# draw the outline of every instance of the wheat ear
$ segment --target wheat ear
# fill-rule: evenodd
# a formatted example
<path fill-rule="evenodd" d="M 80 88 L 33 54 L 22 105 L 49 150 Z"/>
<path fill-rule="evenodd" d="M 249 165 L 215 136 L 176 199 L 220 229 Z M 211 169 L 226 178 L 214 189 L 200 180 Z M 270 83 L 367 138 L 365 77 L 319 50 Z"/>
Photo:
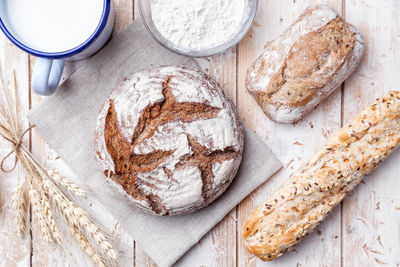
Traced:
<path fill-rule="evenodd" d="M 65 189 L 72 194 L 76 196 L 83 197 L 85 197 L 86 196 L 84 191 L 77 185 L 67 179 L 67 178 L 52 170 L 50 170 L 49 173 L 50 177 L 60 186 Z"/>
<path fill-rule="evenodd" d="M 31 183 L 30 189 L 29 192 L 29 198 L 31 203 L 33 216 L 36 218 L 39 228 L 45 240 L 50 243 L 53 241 L 52 234 L 51 234 L 49 226 L 48 226 L 45 214 L 41 206 L 39 194 L 37 190 L 33 184 Z"/>
<path fill-rule="evenodd" d="M 117 251 L 113 249 L 111 242 L 109 242 L 107 237 L 102 231 L 88 216 L 84 210 L 76 206 L 73 210 L 74 217 L 72 216 L 76 224 L 80 225 L 90 236 L 97 244 L 101 250 L 102 253 L 107 256 L 110 261 L 115 262 L 117 259 L 118 255 Z"/>
<path fill-rule="evenodd" d="M 80 248 L 86 253 L 93 262 L 95 264 L 100 267 L 104 267 L 106 266 L 103 260 L 100 256 L 90 244 L 88 240 L 83 233 L 79 230 L 77 226 L 72 224 L 73 223 L 69 223 L 70 229 L 71 234 L 73 235 L 75 239 L 79 244 Z"/>
<path fill-rule="evenodd" d="M 106 236 L 98 226 L 92 221 L 84 210 L 71 201 L 65 197 L 59 189 L 48 179 L 43 179 L 43 185 L 46 191 L 52 196 L 55 203 L 65 218 L 73 224 L 82 227 L 89 234 L 90 238 L 96 242 L 99 247 L 101 251 L 107 258 L 110 262 L 114 262 L 117 260 L 118 254 L 113 248 L 111 243 L 107 240 Z"/>
<path fill-rule="evenodd" d="M 80 209 L 73 201 L 69 199 L 69 195 L 83 195 L 83 191 L 65 178 L 61 176 L 55 178 L 61 178 L 56 181 L 48 172 L 46 168 L 38 161 L 21 141 L 25 134 L 29 132 L 35 125 L 32 125 L 20 134 L 18 126 L 18 106 L 15 77 L 15 73 L 13 71 L 14 81 L 14 103 L 11 102 L 3 82 L 1 70 L 0 73 L 0 93 L 2 90 L 6 109 L 3 109 L 0 104 L 0 136 L 11 143 L 14 147 L 16 158 L 20 160 L 25 171 L 29 187 L 29 198 L 33 216 L 37 221 L 38 227 L 42 234 L 44 239 L 50 242 L 61 238 L 56 234 L 54 217 L 52 213 L 52 207 L 56 207 L 66 220 L 72 231 L 73 235 L 77 240 L 83 249 L 97 265 L 104 266 L 118 257 L 116 251 L 112 249 L 111 244 L 106 238 L 106 235 L 97 227 L 84 210 Z M 13 203 L 17 211 L 21 210 L 18 200 Z M 15 115 L 12 111 L 12 104 L 15 104 Z M 72 193 L 67 195 L 63 193 L 68 191 Z M 16 163 L 12 170 L 16 168 Z M 89 229 L 85 229 L 86 225 Z"/>
<path fill-rule="evenodd" d="M 21 237 L 25 229 L 25 223 L 24 216 L 25 212 L 24 201 L 24 197 L 22 187 L 21 185 L 17 185 L 15 189 L 12 193 L 12 209 L 14 213 L 13 224 L 14 222 L 15 229 L 18 236 L 19 237 Z"/>
<path fill-rule="evenodd" d="M 38 184 L 37 183 L 37 188 L 39 192 L 41 208 L 49 229 L 53 238 L 57 243 L 61 244 L 61 235 L 58 227 L 57 226 L 48 198 L 43 190 L 42 186 Z"/>

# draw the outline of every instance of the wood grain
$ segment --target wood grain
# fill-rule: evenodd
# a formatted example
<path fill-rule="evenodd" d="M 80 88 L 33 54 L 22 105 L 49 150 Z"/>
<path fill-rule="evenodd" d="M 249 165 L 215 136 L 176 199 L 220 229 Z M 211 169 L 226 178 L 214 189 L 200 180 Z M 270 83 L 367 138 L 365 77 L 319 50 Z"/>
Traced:
<path fill-rule="evenodd" d="M 20 182 L 24 181 L 24 175 L 21 167 L 18 167 L 20 171 L 16 170 L 9 174 L 1 173 L 0 180 L 0 266 L 29 266 L 30 262 L 30 256 L 31 252 L 30 247 L 31 243 L 29 231 L 24 235 L 22 240 L 16 237 L 12 223 L 12 212 L 10 209 L 11 195 L 18 178 L 18 172 L 20 173 Z M 19 120 L 21 128 L 27 128 L 29 124 L 25 116 L 29 108 L 29 81 L 28 56 L 13 45 L 2 35 L 0 37 L 0 69 L 3 74 L 3 78 L 7 88 L 12 90 L 13 86 L 12 71 L 15 70 L 18 90 L 19 114 Z M 9 143 L 0 137 L 0 158 L 2 159 L 12 148 Z M 30 139 L 28 134 L 24 139 L 24 144 L 29 147 Z M 13 157 L 12 155 L 5 165 L 11 167 L 13 162 Z M 4 103 L 3 93 L 0 93 L 1 103 Z M 13 91 L 9 91 L 10 95 L 13 95 Z"/>
<path fill-rule="evenodd" d="M 194 263 L 198 266 L 234 266 L 236 263 L 236 213 L 234 209 L 212 230 L 196 245 L 191 249 L 189 253 L 178 262 L 176 266 L 190 266 Z M 203 70 L 220 83 L 228 97 L 235 102 L 236 94 L 236 50 L 234 48 L 229 51 L 221 55 L 196 60 Z M 135 257 L 137 266 L 156 266 L 152 260 L 140 249 L 140 245 L 136 243 L 136 252 Z M 140 19 L 136 0 L 135 19 Z"/>
<path fill-rule="evenodd" d="M 71 244 L 64 244 L 63 249 L 56 245 L 47 243 L 40 238 L 40 233 L 34 229 L 32 234 L 33 242 L 33 247 L 32 266 L 82 266 L 91 266 L 91 261 Z M 121 243 L 121 249 L 125 251 L 124 257 L 121 258 L 119 264 L 122 266 L 134 266 L 134 260 L 133 241 L 130 237 L 123 229 L 115 219 L 99 205 L 95 203 L 82 203 L 101 224 L 110 232 L 116 235 Z M 67 173 L 73 180 L 77 180 L 75 175 L 61 159 L 48 147 L 43 139 L 39 135 L 34 132 L 33 137 L 32 151 L 36 155 L 51 168 L 59 170 L 63 173 Z M 114 0 L 113 3 L 115 10 L 116 17 L 113 35 L 114 36 L 124 30 L 133 20 L 133 0 Z M 63 79 L 65 79 L 79 68 L 85 61 L 67 63 L 66 69 L 63 75 Z M 32 106 L 37 105 L 44 98 L 37 95 L 32 96 Z M 63 232 L 66 239 L 72 241 L 67 230 Z M 34 63 L 34 59 L 32 59 L 32 64 Z"/>
<path fill-rule="evenodd" d="M 400 199 L 399 192 L 400 184 L 399 173 L 400 151 L 397 151 L 373 173 L 364 179 L 364 183 L 359 185 L 343 203 L 343 266 L 400 266 Z M 381 97 L 391 90 L 400 90 L 400 20 L 399 16 L 400 2 L 396 0 L 368 1 L 351 0 L 346 2 L 346 19 L 360 29 L 365 39 L 366 47 L 366 54 L 358 71 L 349 79 L 345 83 L 343 117 L 344 123 L 348 123 L 363 107 L 371 102 L 377 97 Z"/>
<path fill-rule="evenodd" d="M 195 262 L 199 266 L 235 266 L 236 262 L 236 240 L 237 218 L 236 208 L 234 209 L 218 224 L 207 234 L 203 237 L 199 243 L 195 246 L 192 249 L 176 266 L 189 266 Z M 206 72 L 220 84 L 228 97 L 235 103 L 236 99 L 236 49 L 234 48 L 229 51 L 221 55 L 210 57 L 203 59 L 197 59 L 197 61 L 203 70 Z"/>
<path fill-rule="evenodd" d="M 399 171 L 400 151 L 396 152 L 345 200 L 341 208 L 337 208 L 321 226 L 292 252 L 271 263 L 264 263 L 248 253 L 242 244 L 241 227 L 254 208 L 260 203 L 324 142 L 342 124 L 351 120 L 363 106 L 390 90 L 400 90 L 400 77 L 398 73 L 400 66 L 400 19 L 398 15 L 400 0 L 369 1 L 365 0 L 268 0 L 259 1 L 259 10 L 253 27 L 244 40 L 235 48 L 222 55 L 198 60 L 200 66 L 221 84 L 228 96 L 236 103 L 243 118 L 270 147 L 286 167 L 244 201 L 200 241 L 177 265 L 182 266 L 370 266 L 400 266 L 400 198 L 397 191 L 400 186 Z M 266 42 L 275 38 L 309 5 L 316 3 L 327 3 L 344 16 L 346 20 L 360 29 L 365 38 L 367 49 L 361 66 L 352 77 L 345 82 L 342 93 L 338 90 L 313 112 L 293 126 L 274 123 L 267 118 L 246 90 L 244 80 L 247 68 L 262 51 Z M 0 218 L 0 266 L 30 266 L 32 261 L 32 266 L 90 266 L 89 261 L 68 245 L 63 249 L 43 242 L 34 228 L 32 233 L 33 243 L 32 260 L 30 248 L 31 244 L 28 236 L 22 241 L 17 240 L 10 230 L 8 201 L 11 187 L 16 178 L 15 174 L 1 176 L 0 183 L 0 207 L 3 213 Z M 33 94 L 31 98 L 29 85 L 30 73 L 34 59 L 12 45 L 1 34 L 0 41 L 0 67 L 6 71 L 7 83 L 11 77 L 7 71 L 16 70 L 19 92 L 21 125 L 28 125 L 25 115 L 30 107 L 39 103 L 43 99 Z M 128 252 L 120 261 L 120 266 L 156 266 L 111 216 L 95 203 L 83 203 L 105 227 L 116 234 L 122 249 Z M 59 169 L 73 179 L 77 178 L 34 131 L 31 139 L 33 152 L 49 166 Z M 114 35 L 122 31 L 139 14 L 133 0 L 113 0 L 116 16 Z M 63 77 L 67 78 L 82 65 L 84 61 L 67 64 Z M 9 151 L 9 145 L 0 139 L 0 156 Z M 72 253 L 74 260 L 69 263 L 67 254 Z"/>
<path fill-rule="evenodd" d="M 309 157 L 325 142 L 327 137 L 340 126 L 341 93 L 339 89 L 334 93 L 315 110 L 294 125 L 284 125 L 273 122 L 266 117 L 258 105 L 245 88 L 245 77 L 247 68 L 262 52 L 266 43 L 275 38 L 297 18 L 308 5 L 318 3 L 327 3 L 341 14 L 342 8 L 342 0 L 322 1 L 306 1 L 273 0 L 269 1 L 260 1 L 258 13 L 251 31 L 239 45 L 238 92 L 238 106 L 242 117 L 269 146 L 286 167 L 267 182 L 240 204 L 238 222 L 241 227 L 254 208 L 267 198 L 270 193 L 287 179 L 290 174 L 305 160 Z M 243 244 L 241 236 L 239 234 L 239 251 L 238 266 L 308 266 L 312 264 L 318 266 L 338 266 L 340 262 L 340 213 L 337 208 L 319 228 L 317 233 L 312 234 L 291 252 L 272 262 L 265 263 L 248 253 Z"/>

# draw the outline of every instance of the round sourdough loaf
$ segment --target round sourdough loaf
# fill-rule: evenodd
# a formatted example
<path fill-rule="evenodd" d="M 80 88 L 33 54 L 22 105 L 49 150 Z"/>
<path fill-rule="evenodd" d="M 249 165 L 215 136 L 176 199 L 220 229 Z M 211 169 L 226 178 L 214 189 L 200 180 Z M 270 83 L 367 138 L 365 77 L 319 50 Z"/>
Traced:
<path fill-rule="evenodd" d="M 236 173 L 241 161 L 243 146 L 243 130 L 233 104 L 225 95 L 217 83 L 202 72 L 188 67 L 178 66 L 165 66 L 137 72 L 122 82 L 110 95 L 99 114 L 95 134 L 95 144 L 96 158 L 108 181 L 122 194 L 126 195 L 133 205 L 146 211 L 161 215 L 179 215 L 195 211 L 209 204 L 226 190 Z"/>

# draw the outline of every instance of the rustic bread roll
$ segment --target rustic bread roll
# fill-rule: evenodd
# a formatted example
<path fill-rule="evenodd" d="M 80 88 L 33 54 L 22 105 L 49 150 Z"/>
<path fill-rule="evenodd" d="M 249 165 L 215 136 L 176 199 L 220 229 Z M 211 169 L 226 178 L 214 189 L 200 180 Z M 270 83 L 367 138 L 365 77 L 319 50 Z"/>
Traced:
<path fill-rule="evenodd" d="M 247 72 L 246 84 L 247 88 L 268 117 L 276 122 L 287 123 L 292 123 L 299 120 L 333 92 L 356 68 L 360 62 L 364 51 L 363 38 L 358 30 L 344 21 L 336 12 L 326 5 L 317 5 L 310 7 L 284 32 L 276 39 L 267 44 L 264 52 L 249 68 Z"/>
<path fill-rule="evenodd" d="M 339 130 L 318 152 L 299 169 L 289 177 L 288 181 L 271 195 L 266 202 L 255 210 L 243 227 L 243 235 L 247 249 L 263 260 L 272 260 L 279 256 L 299 242 L 306 235 L 311 232 L 344 197 L 350 191 L 360 182 L 363 177 L 371 172 L 398 147 L 400 140 L 400 92 L 391 92 L 385 97 L 377 100 L 371 105 L 365 108 L 353 122 Z"/>
<path fill-rule="evenodd" d="M 233 104 L 226 98 L 218 84 L 200 71 L 187 67 L 167 66 L 154 68 L 136 73 L 121 83 L 112 93 L 99 114 L 95 137 L 96 158 L 108 181 L 131 201 L 133 205 L 145 211 L 160 215 L 176 215 L 195 211 L 209 204 L 226 190 L 236 173 L 241 160 L 243 144 L 243 131 Z"/>

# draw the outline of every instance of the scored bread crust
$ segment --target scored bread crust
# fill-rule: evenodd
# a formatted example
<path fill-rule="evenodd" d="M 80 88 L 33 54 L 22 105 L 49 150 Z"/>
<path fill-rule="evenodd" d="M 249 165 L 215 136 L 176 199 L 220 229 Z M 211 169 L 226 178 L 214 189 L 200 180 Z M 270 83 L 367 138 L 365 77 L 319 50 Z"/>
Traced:
<path fill-rule="evenodd" d="M 359 183 L 364 176 L 370 173 L 400 145 L 400 92 L 393 91 L 383 98 L 379 98 L 373 103 L 364 109 L 350 124 L 343 127 L 312 157 L 304 164 L 278 189 L 261 205 L 255 210 L 244 225 L 242 234 L 248 250 L 263 260 L 273 260 L 292 248 L 305 236 L 311 232 L 346 195 L 350 191 Z"/>
<path fill-rule="evenodd" d="M 135 73 L 122 82 L 111 94 L 100 111 L 95 132 L 95 142 L 96 160 L 103 171 L 108 182 L 135 207 L 158 215 L 179 215 L 195 211 L 209 204 L 226 190 L 234 177 L 240 164 L 243 150 L 243 130 L 233 103 L 226 97 L 217 83 L 200 70 L 182 66 L 160 66 Z"/>
<path fill-rule="evenodd" d="M 360 62 L 364 51 L 363 39 L 361 33 L 354 27 L 346 23 L 336 12 L 326 5 L 315 5 L 307 8 L 301 16 L 284 32 L 276 39 L 267 44 L 264 51 L 249 68 L 247 72 L 246 83 L 247 88 L 268 117 L 276 122 L 287 123 L 293 123 L 299 120 L 326 98 L 354 71 Z"/>

